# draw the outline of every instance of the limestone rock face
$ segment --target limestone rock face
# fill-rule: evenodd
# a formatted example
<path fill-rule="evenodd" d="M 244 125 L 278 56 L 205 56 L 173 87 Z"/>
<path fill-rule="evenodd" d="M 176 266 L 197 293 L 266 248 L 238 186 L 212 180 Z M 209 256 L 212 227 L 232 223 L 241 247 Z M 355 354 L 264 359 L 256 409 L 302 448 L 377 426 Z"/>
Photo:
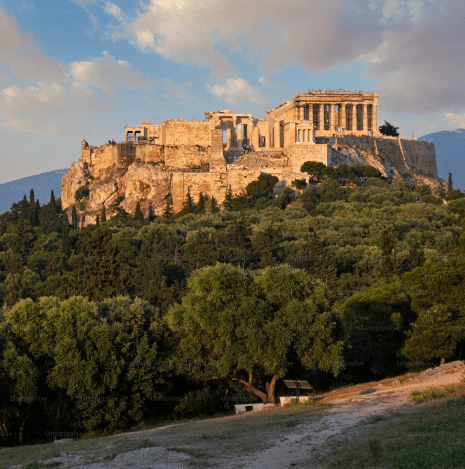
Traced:
<path fill-rule="evenodd" d="M 67 208 L 75 203 L 75 193 L 81 186 L 85 186 L 89 181 L 89 172 L 87 163 L 81 160 L 72 163 L 70 169 L 66 172 L 61 181 L 61 195 L 62 207 Z"/>
<path fill-rule="evenodd" d="M 108 182 L 97 185 L 92 184 L 89 196 L 90 200 L 89 199 L 88 210 L 101 210 L 103 205 L 107 206 L 110 198 L 115 199 L 111 197 L 117 193 L 118 189 L 118 185 L 116 181 L 112 182 Z"/>

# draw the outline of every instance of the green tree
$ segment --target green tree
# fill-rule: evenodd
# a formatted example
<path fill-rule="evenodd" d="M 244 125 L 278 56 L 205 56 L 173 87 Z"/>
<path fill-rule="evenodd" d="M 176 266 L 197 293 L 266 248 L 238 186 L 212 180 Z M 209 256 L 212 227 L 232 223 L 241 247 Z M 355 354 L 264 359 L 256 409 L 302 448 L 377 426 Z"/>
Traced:
<path fill-rule="evenodd" d="M 166 203 L 165 208 L 162 216 L 168 219 L 173 215 L 173 212 L 171 198 L 170 194 L 168 194 L 168 196 L 166 198 Z"/>
<path fill-rule="evenodd" d="M 232 211 L 233 207 L 232 201 L 233 197 L 231 186 L 229 186 L 225 196 L 225 199 L 223 203 L 223 208 L 224 206 L 225 211 Z"/>
<path fill-rule="evenodd" d="M 63 214 L 62 233 L 61 242 L 60 249 L 61 247 L 61 252 L 67 256 L 69 256 L 70 252 L 69 226 L 68 217 L 66 213 Z"/>
<path fill-rule="evenodd" d="M 39 226 L 40 222 L 40 208 L 41 210 L 40 204 L 38 198 L 34 206 L 33 216 L 32 221 L 32 225 L 35 226 Z"/>
<path fill-rule="evenodd" d="M 107 221 L 106 218 L 106 209 L 105 205 L 103 205 L 101 215 L 101 222 L 103 223 Z"/>
<path fill-rule="evenodd" d="M 17 224 L 15 228 L 15 235 L 12 239 L 12 248 L 15 253 L 20 256 L 27 256 L 30 251 L 32 247 L 32 244 L 36 237 L 35 236 L 34 230 L 30 223 L 25 219 L 20 219 Z"/>
<path fill-rule="evenodd" d="M 435 303 L 427 310 L 422 310 L 418 316 L 417 320 L 411 324 L 412 330 L 407 332 L 408 337 L 402 350 L 402 354 L 411 360 L 430 360 L 436 358 L 440 358 L 440 364 L 443 365 L 448 357 L 453 355 L 456 350 L 458 343 L 465 338 L 464 315 L 454 314 L 446 305 Z"/>
<path fill-rule="evenodd" d="M 286 186 L 282 190 L 278 197 L 277 202 L 278 207 L 282 209 L 283 210 L 285 210 L 288 204 L 289 205 L 290 204 L 292 200 L 292 196 L 293 192 L 291 188 Z"/>
<path fill-rule="evenodd" d="M 216 263 L 216 255 L 213 242 L 208 233 L 201 229 L 197 229 L 194 236 L 183 246 L 184 254 L 182 260 L 186 270 L 189 274 L 194 270 Z"/>
<path fill-rule="evenodd" d="M 198 213 L 205 213 L 206 203 L 206 198 L 202 192 L 199 195 L 199 199 L 195 212 Z"/>
<path fill-rule="evenodd" d="M 155 215 L 153 207 L 151 202 L 149 203 L 148 212 L 148 223 L 150 223 L 155 220 Z"/>
<path fill-rule="evenodd" d="M 184 201 L 183 206 L 183 212 L 189 214 L 194 212 L 194 205 L 192 197 L 190 193 L 190 187 L 188 187 L 185 203 Z"/>
<path fill-rule="evenodd" d="M 448 180 L 448 191 L 451 191 L 453 188 L 452 173 L 449 173 Z"/>
<path fill-rule="evenodd" d="M 242 385 L 244 390 L 255 395 L 265 403 L 275 401 L 275 386 L 278 379 L 285 377 L 289 370 L 291 360 L 295 359 L 306 369 L 319 369 L 337 375 L 343 366 L 341 358 L 345 333 L 342 322 L 330 309 L 327 288 L 319 281 L 314 282 L 303 271 L 292 269 L 287 264 L 257 272 L 250 272 L 228 265 L 218 264 L 198 270 L 188 279 L 188 293 L 180 304 L 174 306 L 168 311 L 167 321 L 179 344 L 176 362 L 180 370 L 186 372 L 186 361 L 191 360 L 205 362 L 205 367 L 195 370 L 188 368 L 198 379 L 226 378 Z"/>
<path fill-rule="evenodd" d="M 381 278 L 387 278 L 394 273 L 394 269 L 395 265 L 394 260 L 392 254 L 391 254 L 394 246 L 387 229 L 382 231 L 381 246 L 380 245 L 381 250 L 380 275 Z"/>
<path fill-rule="evenodd" d="M 96 222 L 95 226 L 99 227 L 100 225 L 100 217 L 98 214 L 96 218 Z"/>
<path fill-rule="evenodd" d="M 76 208 L 73 204 L 72 209 L 72 225 L 73 229 L 77 229 L 78 227 L 78 217 Z"/>
<path fill-rule="evenodd" d="M 379 132 L 387 136 L 399 137 L 398 127 L 395 127 L 385 120 L 383 126 L 379 126 Z"/>
<path fill-rule="evenodd" d="M 345 353 L 345 360 L 350 361 L 356 361 L 373 373 L 394 376 L 399 375 L 402 371 L 398 366 L 396 358 L 404 345 L 408 328 L 411 321 L 415 320 L 416 316 L 411 307 L 410 296 L 400 283 L 377 285 L 370 286 L 362 292 L 357 293 L 346 300 L 340 309 L 342 318 L 349 332 L 350 336 Z"/>
<path fill-rule="evenodd" d="M 311 176 L 317 178 L 317 180 L 321 179 L 325 173 L 327 169 L 327 166 L 320 162 L 307 161 L 301 166 L 300 170 L 301 172 L 305 172 Z"/>
<path fill-rule="evenodd" d="M 217 203 L 215 197 L 212 196 L 211 202 L 211 206 L 210 209 L 211 213 L 216 213 L 218 209 L 217 208 Z"/>
<path fill-rule="evenodd" d="M 292 186 L 299 190 L 304 189 L 307 185 L 306 179 L 304 178 L 302 179 L 295 179 L 291 184 Z"/>
<path fill-rule="evenodd" d="M 140 203 L 138 200 L 135 211 L 134 218 L 135 221 L 140 223 L 143 224 L 144 220 L 144 216 L 142 211 L 140 207 Z"/>
<path fill-rule="evenodd" d="M 269 198 L 272 191 L 274 187 L 279 180 L 279 178 L 275 176 L 267 174 L 260 174 L 257 180 L 250 183 L 246 188 L 247 195 L 252 197 L 253 202 L 261 198 Z"/>
<path fill-rule="evenodd" d="M 35 197 L 33 188 L 31 188 L 30 191 L 29 203 L 32 205 L 36 204 L 35 203 Z"/>
<path fill-rule="evenodd" d="M 140 421 L 151 396 L 159 395 L 166 389 L 163 368 L 164 354 L 162 322 L 158 312 L 145 301 L 126 297 L 108 299 L 97 305 L 80 296 L 62 301 L 53 297 L 44 297 L 35 303 L 30 300 L 22 300 L 9 311 L 5 327 L 10 327 L 21 340 L 23 346 L 19 347 L 13 342 L 7 343 L 7 350 L 4 356 L 7 363 L 6 371 L 13 380 L 16 395 L 22 398 L 37 395 L 37 391 L 45 386 L 50 390 L 63 390 L 72 406 L 71 415 L 76 415 L 76 420 L 67 423 L 92 432 L 97 430 L 111 431 Z"/>

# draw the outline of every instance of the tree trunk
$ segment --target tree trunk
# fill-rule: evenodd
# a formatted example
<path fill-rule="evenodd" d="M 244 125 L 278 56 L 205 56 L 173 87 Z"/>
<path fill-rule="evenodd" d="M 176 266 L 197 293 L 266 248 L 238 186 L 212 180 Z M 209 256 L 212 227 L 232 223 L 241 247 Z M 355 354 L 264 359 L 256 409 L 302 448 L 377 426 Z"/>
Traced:
<path fill-rule="evenodd" d="M 263 403 L 268 403 L 268 395 L 260 391 L 253 386 L 253 376 L 251 372 L 249 374 L 249 381 L 247 382 L 241 379 L 236 378 L 232 378 L 233 380 L 237 380 L 238 381 L 244 385 L 246 390 L 251 393 L 258 397 L 262 400 Z"/>
<path fill-rule="evenodd" d="M 441 358 L 440 365 L 441 366 L 445 364 L 446 360 L 445 358 Z"/>
<path fill-rule="evenodd" d="M 271 381 L 267 390 L 268 396 L 268 402 L 273 404 L 276 403 L 274 394 L 275 388 L 276 383 L 279 378 L 277 375 L 274 375 Z"/>

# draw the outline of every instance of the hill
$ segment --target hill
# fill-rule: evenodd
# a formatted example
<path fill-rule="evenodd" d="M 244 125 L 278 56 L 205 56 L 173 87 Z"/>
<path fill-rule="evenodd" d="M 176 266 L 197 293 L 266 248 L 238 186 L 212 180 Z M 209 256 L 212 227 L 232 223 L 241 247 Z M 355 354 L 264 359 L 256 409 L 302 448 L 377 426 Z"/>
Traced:
<path fill-rule="evenodd" d="M 12 204 L 21 200 L 25 193 L 29 199 L 30 188 L 34 189 L 35 198 L 40 200 L 41 203 L 47 203 L 50 199 L 51 190 L 53 190 L 56 198 L 60 197 L 61 193 L 60 182 L 67 169 L 61 169 L 27 177 L 1 184 L 0 185 L 0 214 L 10 210 Z"/>
<path fill-rule="evenodd" d="M 417 139 L 421 141 L 429 141 L 434 143 L 436 151 L 438 173 L 439 177 L 448 180 L 448 172 L 452 172 L 454 188 L 465 189 L 465 129 L 457 129 L 453 131 L 444 131 L 428 134 Z"/>

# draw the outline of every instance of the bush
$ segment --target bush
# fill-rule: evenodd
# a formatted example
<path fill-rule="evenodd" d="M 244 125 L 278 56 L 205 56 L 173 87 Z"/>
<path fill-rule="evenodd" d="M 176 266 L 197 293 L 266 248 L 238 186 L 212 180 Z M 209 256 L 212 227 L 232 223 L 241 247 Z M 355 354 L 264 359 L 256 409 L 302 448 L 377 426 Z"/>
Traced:
<path fill-rule="evenodd" d="M 90 191 L 88 186 L 87 184 L 84 186 L 82 186 L 78 188 L 75 192 L 75 200 L 78 201 L 84 198 L 89 196 Z"/>
<path fill-rule="evenodd" d="M 208 386 L 207 388 L 193 392 L 188 393 L 173 410 L 173 418 L 190 418 L 202 416 L 207 416 L 225 412 L 229 406 L 224 399 L 224 392 L 217 390 L 211 390 Z"/>
<path fill-rule="evenodd" d="M 464 194 L 458 189 L 452 189 L 454 190 L 449 190 L 445 199 L 448 201 L 459 199 L 464 197 Z"/>
<path fill-rule="evenodd" d="M 416 192 L 421 196 L 427 196 L 432 194 L 432 192 L 431 188 L 427 185 L 422 185 L 417 187 L 416 188 Z"/>

